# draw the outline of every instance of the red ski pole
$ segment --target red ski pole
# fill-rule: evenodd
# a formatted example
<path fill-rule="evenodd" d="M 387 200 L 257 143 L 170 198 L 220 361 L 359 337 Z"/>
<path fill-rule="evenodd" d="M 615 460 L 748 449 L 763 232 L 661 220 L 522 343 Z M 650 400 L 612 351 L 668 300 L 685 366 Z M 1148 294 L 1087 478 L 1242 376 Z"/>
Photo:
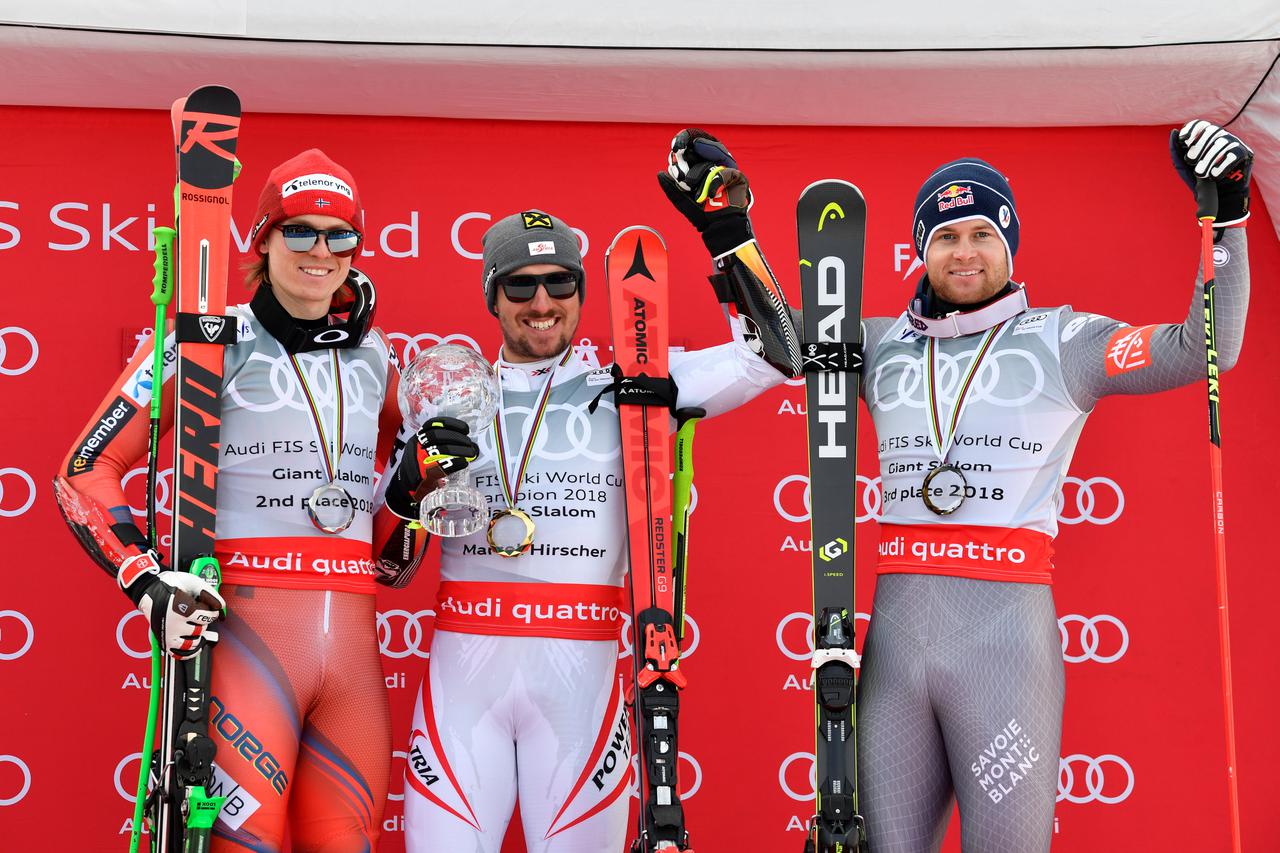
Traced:
<path fill-rule="evenodd" d="M 1242 851 L 1239 809 L 1239 798 L 1236 768 L 1235 721 L 1231 666 L 1223 492 L 1222 458 L 1219 413 L 1220 382 L 1217 361 L 1214 289 L 1214 227 L 1218 205 L 1216 184 L 1210 179 L 1199 179 L 1196 186 L 1197 212 L 1201 229 L 1201 253 L 1202 257 L 1208 403 L 1210 434 L 1210 458 L 1221 669 L 1227 755 L 1228 801 L 1233 853 Z"/>

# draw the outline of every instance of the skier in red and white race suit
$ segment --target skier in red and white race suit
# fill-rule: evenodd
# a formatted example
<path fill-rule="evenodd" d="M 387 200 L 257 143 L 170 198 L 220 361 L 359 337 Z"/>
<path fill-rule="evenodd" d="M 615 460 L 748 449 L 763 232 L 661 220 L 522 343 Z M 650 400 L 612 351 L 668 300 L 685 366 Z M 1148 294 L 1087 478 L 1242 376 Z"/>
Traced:
<path fill-rule="evenodd" d="M 428 673 L 420 689 L 408 751 L 405 793 L 406 847 L 412 853 L 498 853 L 517 799 L 529 853 L 605 853 L 624 850 L 632 777 L 632 734 L 618 670 L 618 643 L 628 566 L 619 425 L 607 368 L 592 369 L 572 347 L 587 282 L 576 236 L 560 219 L 533 209 L 498 220 L 483 237 L 483 293 L 505 341 L 496 364 L 503 392 L 499 423 L 480 438 L 479 460 L 470 467 L 495 513 L 514 507 L 527 514 L 534 527 L 531 548 L 520 556 L 502 557 L 482 534 L 441 540 L 441 584 Z M 712 417 L 741 405 L 798 370 L 798 346 L 783 299 L 752 237 L 746 211 L 746 185 L 736 172 L 707 176 L 708 168 L 668 190 L 700 225 L 722 280 L 737 296 L 724 298 L 734 322 L 732 342 L 707 349 L 670 354 L 679 406 L 701 406 Z M 408 482 L 388 490 L 388 505 L 407 517 L 416 517 L 416 507 L 396 497 L 413 493 L 413 475 L 400 467 Z M 423 435 L 428 443 L 438 435 L 462 450 L 456 430 Z M 499 546 L 519 545 L 519 525 L 514 540 L 495 538 Z M 521 477 L 520 459 L 527 448 L 530 460 Z"/>
<path fill-rule="evenodd" d="M 391 754 L 390 717 L 376 631 L 374 594 L 378 560 L 411 569 L 421 557 L 426 537 L 378 505 L 377 479 L 397 446 L 401 420 L 396 398 L 399 369 L 384 333 L 372 326 L 376 298 L 371 280 L 350 266 L 365 219 L 352 175 L 314 148 L 275 168 L 262 191 L 251 239 L 260 259 L 248 275 L 254 298 L 228 310 L 238 325 L 237 342 L 225 348 L 217 490 L 216 551 L 224 579 L 220 593 L 192 574 L 171 570 L 137 526 L 121 482 L 147 450 L 152 361 L 150 347 L 136 353 L 74 445 L 54 483 L 59 507 L 79 541 L 145 616 L 166 652 L 185 658 L 213 642 L 209 732 L 218 748 L 213 791 L 228 796 L 214 829 L 213 851 L 283 851 L 287 832 L 293 850 L 353 853 L 375 849 L 388 787 Z M 162 423 L 172 424 L 175 347 L 172 333 L 165 341 Z M 333 511 L 311 518 L 310 502 L 323 507 L 326 496 Z"/>

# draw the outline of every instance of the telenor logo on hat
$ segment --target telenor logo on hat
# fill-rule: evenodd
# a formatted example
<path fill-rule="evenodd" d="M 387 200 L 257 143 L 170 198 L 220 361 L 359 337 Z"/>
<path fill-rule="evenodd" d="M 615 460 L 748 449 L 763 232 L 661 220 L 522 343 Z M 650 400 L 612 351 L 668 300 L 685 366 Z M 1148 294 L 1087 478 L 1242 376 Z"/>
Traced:
<path fill-rule="evenodd" d="M 552 228 L 553 226 L 550 215 L 536 211 L 534 212 L 522 212 L 521 215 L 525 229 L 530 229 L 539 227 L 546 228 Z"/>
<path fill-rule="evenodd" d="M 340 179 L 331 175 L 319 173 L 300 176 L 285 183 L 281 189 L 281 197 L 286 198 L 296 193 L 308 191 L 323 191 L 339 193 L 354 201 L 354 193 L 350 186 Z"/>

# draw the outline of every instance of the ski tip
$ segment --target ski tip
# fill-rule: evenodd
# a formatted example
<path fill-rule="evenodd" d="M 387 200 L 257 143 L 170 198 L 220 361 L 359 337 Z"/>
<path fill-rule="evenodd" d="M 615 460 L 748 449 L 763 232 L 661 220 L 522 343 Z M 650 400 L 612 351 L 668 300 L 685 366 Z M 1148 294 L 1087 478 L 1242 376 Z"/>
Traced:
<path fill-rule="evenodd" d="M 209 112 L 238 117 L 242 111 L 239 96 L 230 88 L 216 83 L 197 87 L 185 98 L 175 102 L 174 106 L 177 116 L 188 107 L 198 112 Z"/>
<path fill-rule="evenodd" d="M 859 187 L 850 182 L 840 179 L 820 179 L 807 186 L 802 192 L 800 196 L 801 199 L 812 192 L 820 192 L 822 188 L 837 187 L 841 187 L 851 190 L 858 195 L 859 199 L 864 197 Z"/>
<path fill-rule="evenodd" d="M 662 249 L 666 250 L 666 244 L 660 233 L 655 229 L 651 227 L 642 225 L 633 225 L 625 228 L 618 232 L 613 239 L 606 253 L 606 257 L 622 242 L 627 239 L 631 235 L 637 232 L 647 232 L 653 236 L 658 242 Z M 637 239 L 643 238 L 643 233 L 637 234 Z"/>

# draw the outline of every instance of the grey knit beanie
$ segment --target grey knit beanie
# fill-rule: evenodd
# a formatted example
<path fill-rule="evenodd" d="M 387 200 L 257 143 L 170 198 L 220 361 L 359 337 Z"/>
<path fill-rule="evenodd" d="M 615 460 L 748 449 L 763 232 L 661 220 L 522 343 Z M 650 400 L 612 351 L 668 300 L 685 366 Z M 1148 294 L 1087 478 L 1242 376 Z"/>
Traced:
<path fill-rule="evenodd" d="M 482 280 L 486 304 L 491 314 L 496 315 L 496 289 L 492 283 L 495 276 L 505 275 L 525 266 L 536 264 L 556 264 L 578 273 L 581 277 L 578 293 L 580 303 L 585 297 L 585 275 L 577 236 L 562 220 L 542 211 L 530 210 L 508 216 L 493 223 L 483 236 L 483 267 Z"/>

